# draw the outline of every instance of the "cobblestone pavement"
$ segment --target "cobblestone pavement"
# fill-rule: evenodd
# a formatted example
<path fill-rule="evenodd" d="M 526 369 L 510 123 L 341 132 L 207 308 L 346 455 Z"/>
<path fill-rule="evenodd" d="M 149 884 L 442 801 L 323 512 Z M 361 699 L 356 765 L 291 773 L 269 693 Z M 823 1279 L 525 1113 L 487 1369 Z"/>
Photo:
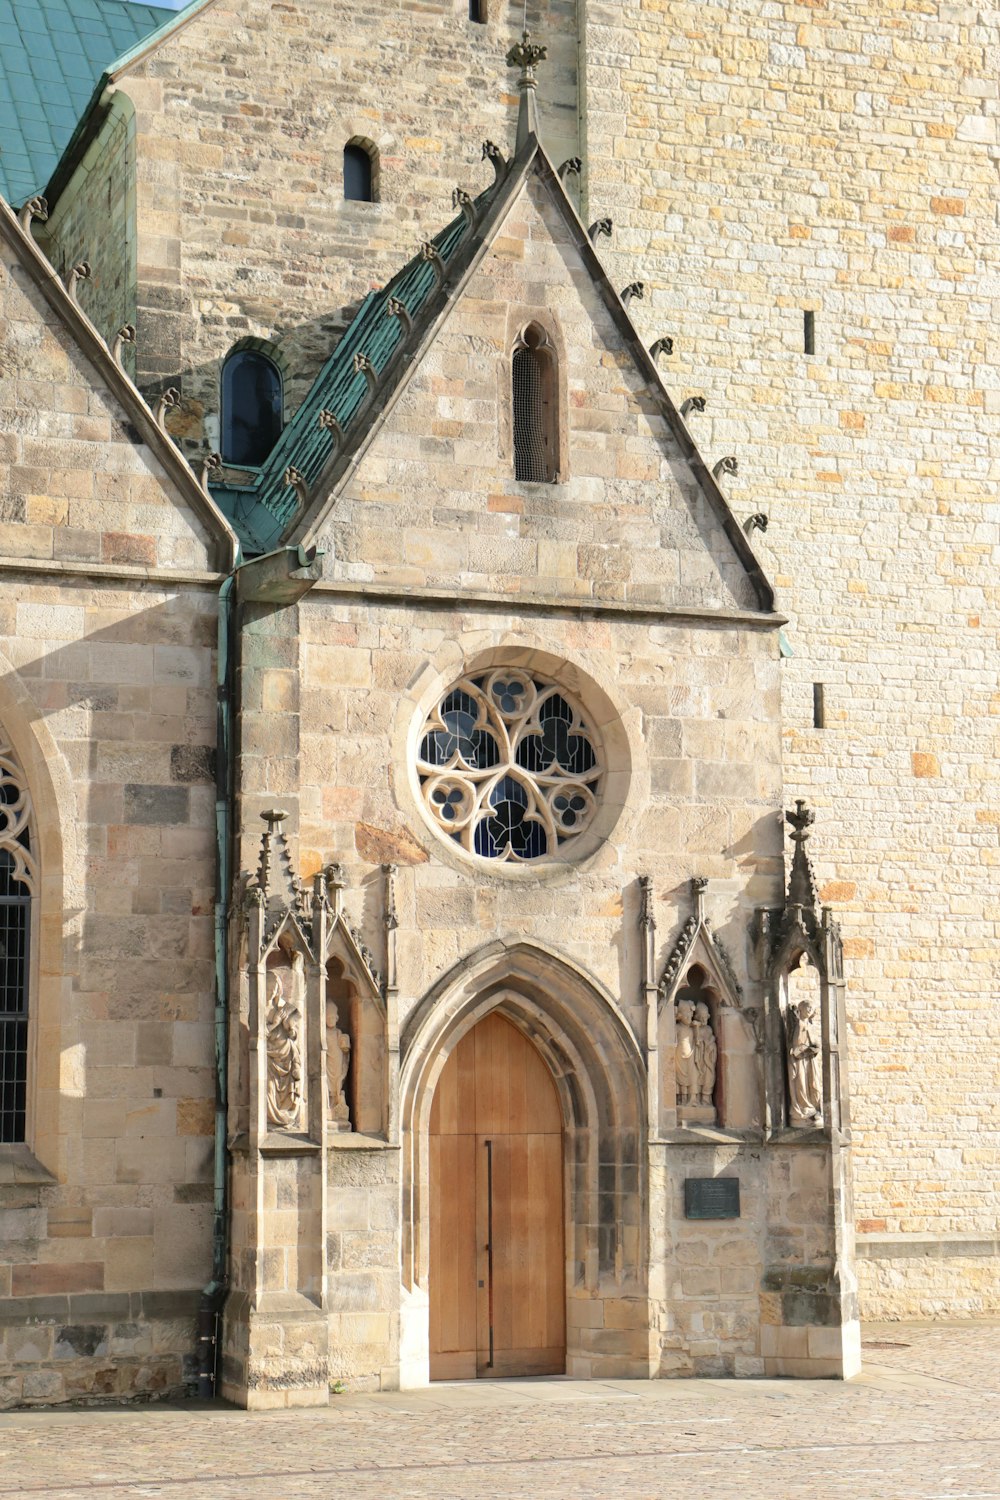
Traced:
<path fill-rule="evenodd" d="M 1000 1322 L 867 1326 L 864 1373 L 852 1383 L 777 1381 L 578 1382 L 557 1380 L 439 1385 L 422 1392 L 338 1398 L 331 1411 L 252 1414 L 203 1405 L 8 1414 L 0 1419 L 0 1495 L 59 1500 L 121 1500 L 182 1496 L 195 1500 L 329 1500 L 335 1496 L 442 1500 L 542 1496 L 546 1500 L 668 1500 L 681 1496 L 707 1500 L 820 1500 L 847 1495 L 857 1500 L 982 1500 L 1000 1496 L 1000 1326 Z"/>

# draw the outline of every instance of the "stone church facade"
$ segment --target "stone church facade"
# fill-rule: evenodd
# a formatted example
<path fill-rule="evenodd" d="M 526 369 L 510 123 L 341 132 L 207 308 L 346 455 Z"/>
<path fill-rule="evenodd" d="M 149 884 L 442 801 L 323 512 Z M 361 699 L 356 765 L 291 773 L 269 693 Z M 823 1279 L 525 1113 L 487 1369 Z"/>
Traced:
<path fill-rule="evenodd" d="M 895 656 L 888 607 L 908 504 L 865 521 L 870 549 L 796 464 L 831 418 L 787 374 L 761 308 L 783 306 L 824 338 L 830 304 L 801 290 L 830 267 L 866 285 L 816 229 L 792 235 L 781 302 L 763 235 L 736 258 L 739 196 L 762 193 L 768 153 L 724 174 L 712 110 L 755 108 L 725 77 L 799 64 L 720 17 L 689 137 L 645 115 L 648 68 L 672 78 L 671 42 L 556 5 L 532 15 L 546 59 L 499 16 L 357 16 L 335 7 L 207 0 L 111 68 L 40 203 L 0 211 L 3 254 L 4 667 L 0 695 L 6 969 L 0 1388 L 8 1403 L 212 1388 L 247 1405 L 325 1402 L 338 1382 L 366 1389 L 487 1373 L 851 1375 L 858 1366 L 858 1276 L 868 1312 L 981 1311 L 996 1296 L 990 1140 L 979 1114 L 989 1045 L 968 1055 L 969 1023 L 989 1041 L 992 955 L 964 838 L 903 858 L 954 802 L 938 792 L 948 692 L 934 652 L 955 599 L 988 632 L 988 523 L 959 485 L 943 505 L 969 533 L 945 602 L 912 570 L 904 610 L 913 653 Z M 910 1096 L 928 1064 L 908 997 L 934 944 L 962 943 L 961 1007 L 928 1018 L 952 1134 Z M 988 727 L 988 656 L 951 634 L 970 747 Z M 238 451 L 235 355 L 279 398 L 252 393 L 259 422 L 278 412 L 267 452 Z M 845 482 L 872 420 L 854 387 L 857 410 L 827 441 Z M 688 149 L 722 190 L 700 220 L 697 190 L 667 212 Z M 367 197 L 344 199 L 350 151 L 368 160 Z M 725 373 L 706 373 L 722 320 L 736 331 Z M 803 370 L 837 410 L 829 361 Z M 987 791 L 986 741 L 962 774 Z M 856 1090 L 854 1150 L 844 1065 L 849 1037 Z M 854 330 L 857 362 L 892 361 Z M 814 875 L 806 798 L 821 805 Z M 790 202 L 769 178 L 771 229 Z M 847 682 L 870 697 L 845 711 Z"/>

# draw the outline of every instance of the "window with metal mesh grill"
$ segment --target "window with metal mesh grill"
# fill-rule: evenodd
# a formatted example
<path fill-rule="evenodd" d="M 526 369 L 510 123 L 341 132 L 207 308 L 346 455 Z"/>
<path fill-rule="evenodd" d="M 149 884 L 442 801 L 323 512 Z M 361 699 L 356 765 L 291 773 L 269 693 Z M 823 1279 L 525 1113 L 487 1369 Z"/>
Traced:
<path fill-rule="evenodd" d="M 7 850 L 0 849 L 0 1142 L 8 1143 L 24 1141 L 27 1077 L 28 972 L 30 896 L 26 886 L 16 877 L 14 856 Z"/>
<path fill-rule="evenodd" d="M 514 466 L 516 479 L 525 482 L 551 482 L 554 478 L 553 456 L 555 451 L 554 435 L 551 429 L 553 407 L 552 392 L 552 361 L 548 351 L 539 351 L 537 330 L 529 329 L 522 345 L 515 350 L 512 362 L 512 391 Z"/>

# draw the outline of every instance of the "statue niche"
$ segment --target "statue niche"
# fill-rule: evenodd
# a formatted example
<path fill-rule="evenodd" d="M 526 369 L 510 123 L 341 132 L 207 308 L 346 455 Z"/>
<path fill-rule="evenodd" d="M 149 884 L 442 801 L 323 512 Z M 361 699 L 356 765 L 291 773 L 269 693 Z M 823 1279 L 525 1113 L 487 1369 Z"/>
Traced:
<path fill-rule="evenodd" d="M 298 1131 L 304 1127 L 305 1071 L 304 1065 L 305 991 L 304 956 L 300 951 L 280 947 L 268 957 L 265 982 L 267 1067 L 266 1072 L 267 1123 L 269 1127 Z"/>
<path fill-rule="evenodd" d="M 823 1124 L 822 1045 L 820 1014 L 820 975 L 804 952 L 795 967 L 789 971 L 785 981 L 784 1024 L 789 1116 L 789 1124 L 797 1129 Z"/>
<path fill-rule="evenodd" d="M 705 970 L 693 964 L 678 992 L 675 1004 L 675 1037 L 674 1060 L 678 1121 L 684 1123 L 715 1124 L 717 1119 L 718 1046 L 716 1033 L 719 1004 L 717 994 L 707 985 Z"/>
<path fill-rule="evenodd" d="M 335 956 L 328 961 L 326 983 L 327 1073 L 330 1107 L 329 1114 L 330 1130 L 353 1130 L 366 1135 L 382 1136 L 387 1129 L 386 1052 L 384 1013 L 379 1003 L 370 996 L 362 995 L 342 960 Z"/>

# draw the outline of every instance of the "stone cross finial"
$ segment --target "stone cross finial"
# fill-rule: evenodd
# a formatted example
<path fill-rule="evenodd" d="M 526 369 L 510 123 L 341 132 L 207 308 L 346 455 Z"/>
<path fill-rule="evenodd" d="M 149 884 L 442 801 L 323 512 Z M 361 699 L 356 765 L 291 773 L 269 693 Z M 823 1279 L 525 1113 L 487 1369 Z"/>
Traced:
<path fill-rule="evenodd" d="M 520 68 L 517 84 L 520 96 L 516 141 L 516 150 L 520 152 L 531 136 L 538 138 L 539 131 L 535 100 L 537 82 L 534 71 L 536 64 L 547 57 L 547 47 L 531 42 L 529 31 L 525 29 L 521 40 L 509 50 L 506 60 L 508 67 Z"/>
<path fill-rule="evenodd" d="M 803 799 L 797 799 L 794 810 L 786 812 L 786 820 L 792 831 L 793 855 L 787 900 L 789 905 L 815 909 L 817 897 L 814 879 L 806 848 L 811 828 L 815 820 L 815 813 Z"/>
<path fill-rule="evenodd" d="M 705 894 L 708 884 L 707 877 L 693 877 L 691 881 L 691 887 L 696 909 L 696 917 L 699 922 L 703 922 L 705 917 Z"/>
<path fill-rule="evenodd" d="M 521 69 L 518 81 L 518 88 L 535 88 L 537 83 L 534 73 L 534 66 L 547 58 L 547 47 L 531 41 L 530 32 L 525 29 L 519 42 L 515 43 L 507 53 L 506 62 L 508 67 L 516 67 Z"/>

